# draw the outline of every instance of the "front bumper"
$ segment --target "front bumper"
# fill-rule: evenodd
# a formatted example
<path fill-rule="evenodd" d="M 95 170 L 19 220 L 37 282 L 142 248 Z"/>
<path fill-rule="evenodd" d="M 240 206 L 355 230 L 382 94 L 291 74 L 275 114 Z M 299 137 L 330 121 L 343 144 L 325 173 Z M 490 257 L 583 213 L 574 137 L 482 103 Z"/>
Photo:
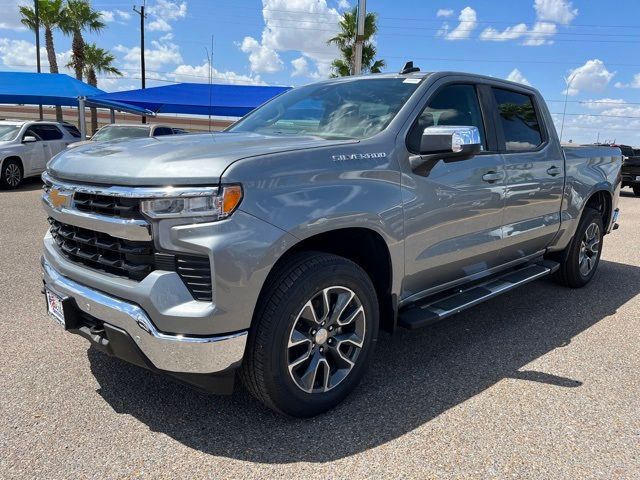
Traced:
<path fill-rule="evenodd" d="M 41 261 L 45 286 L 63 298 L 73 299 L 78 310 L 98 320 L 125 332 L 135 343 L 141 352 L 155 369 L 171 373 L 208 374 L 230 371 L 239 366 L 244 354 L 247 337 L 246 331 L 226 335 L 204 336 L 171 335 L 159 331 L 142 308 L 136 305 L 80 284 L 62 275 L 43 257 Z"/>

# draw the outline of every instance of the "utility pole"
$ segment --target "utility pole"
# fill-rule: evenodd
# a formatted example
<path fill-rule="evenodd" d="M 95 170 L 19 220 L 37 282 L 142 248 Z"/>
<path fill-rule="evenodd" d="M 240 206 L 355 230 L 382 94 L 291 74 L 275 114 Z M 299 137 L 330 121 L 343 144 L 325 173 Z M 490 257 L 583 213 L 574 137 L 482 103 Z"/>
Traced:
<path fill-rule="evenodd" d="M 36 43 L 36 59 L 37 73 L 41 73 L 40 48 L 40 29 L 39 4 L 39 0 L 34 0 L 35 27 Z M 39 119 L 43 121 L 43 108 L 42 104 L 39 104 Z"/>
<path fill-rule="evenodd" d="M 140 16 L 141 50 L 141 81 L 142 89 L 146 89 L 145 66 L 145 36 L 144 21 L 146 17 L 145 10 L 146 0 L 143 0 L 143 4 L 141 6 L 139 11 L 134 5 L 133 10 Z M 142 116 L 142 124 L 146 123 L 146 116 Z"/>
<path fill-rule="evenodd" d="M 359 75 L 362 71 L 362 60 L 363 50 L 364 34 L 366 14 L 366 0 L 358 0 L 357 24 L 357 28 L 354 59 L 353 72 L 354 75 Z"/>

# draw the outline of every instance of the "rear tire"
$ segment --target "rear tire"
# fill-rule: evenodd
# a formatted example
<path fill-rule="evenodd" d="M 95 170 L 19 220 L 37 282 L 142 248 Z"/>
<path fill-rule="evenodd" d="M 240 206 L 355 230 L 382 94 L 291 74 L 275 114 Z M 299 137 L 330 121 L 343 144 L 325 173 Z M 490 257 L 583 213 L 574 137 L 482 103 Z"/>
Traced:
<path fill-rule="evenodd" d="M 7 189 L 15 189 L 19 187 L 23 179 L 23 172 L 21 163 L 15 159 L 8 159 L 3 162 L 0 172 L 0 187 Z"/>
<path fill-rule="evenodd" d="M 377 337 L 379 308 L 375 289 L 369 277 L 361 267 L 346 258 L 318 252 L 302 252 L 285 261 L 271 277 L 270 285 L 261 297 L 250 332 L 241 375 L 244 384 L 255 397 L 270 408 L 286 415 L 297 417 L 310 417 L 324 412 L 336 406 L 357 386 L 368 367 Z"/>
<path fill-rule="evenodd" d="M 603 221 L 600 212 L 592 208 L 586 208 L 573 238 L 560 262 L 560 267 L 555 276 L 556 281 L 561 284 L 573 288 L 579 288 L 585 286 L 594 276 L 598 266 L 602 250 L 604 231 Z"/>
<path fill-rule="evenodd" d="M 636 196 L 640 197 L 640 185 L 633 187 L 633 191 L 635 195 Z"/>

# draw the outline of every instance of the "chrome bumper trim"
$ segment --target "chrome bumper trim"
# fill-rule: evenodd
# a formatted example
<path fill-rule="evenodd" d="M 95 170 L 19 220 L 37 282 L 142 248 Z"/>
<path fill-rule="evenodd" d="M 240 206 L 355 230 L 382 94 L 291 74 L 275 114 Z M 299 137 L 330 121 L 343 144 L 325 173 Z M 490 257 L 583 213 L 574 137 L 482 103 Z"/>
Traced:
<path fill-rule="evenodd" d="M 48 172 L 44 172 L 41 177 L 45 185 L 60 188 L 67 191 L 109 196 L 113 196 L 144 199 L 155 198 L 170 198 L 186 196 L 190 197 L 199 196 L 208 196 L 217 195 L 218 191 L 218 186 L 204 186 L 182 187 L 167 186 L 161 187 L 135 187 L 88 184 L 82 184 L 58 180 L 52 177 Z"/>
<path fill-rule="evenodd" d="M 172 335 L 159 332 L 145 312 L 138 306 L 84 286 L 60 274 L 43 257 L 41 261 L 44 280 L 47 287 L 60 296 L 73 298 L 80 309 L 90 315 L 127 332 L 150 361 L 158 369 L 172 372 L 195 373 L 216 373 L 239 365 L 244 354 L 248 332 L 243 332 L 212 337 L 192 337 L 181 335 Z"/>
<path fill-rule="evenodd" d="M 78 211 L 63 207 L 55 208 L 49 203 L 46 192 L 42 196 L 42 201 L 44 209 L 47 215 L 60 222 L 72 225 L 90 230 L 102 232 L 115 237 L 133 241 L 150 241 L 152 237 L 149 223 L 143 220 L 131 219 L 126 219 L 115 217 L 111 217 Z"/>

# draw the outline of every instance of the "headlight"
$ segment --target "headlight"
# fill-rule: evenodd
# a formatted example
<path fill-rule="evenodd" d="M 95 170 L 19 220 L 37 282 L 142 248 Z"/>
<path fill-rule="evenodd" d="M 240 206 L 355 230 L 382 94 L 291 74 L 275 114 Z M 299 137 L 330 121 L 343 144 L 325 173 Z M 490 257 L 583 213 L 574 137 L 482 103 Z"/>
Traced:
<path fill-rule="evenodd" d="M 188 192 L 180 197 L 173 197 L 145 200 L 141 201 L 141 211 L 151 218 L 159 218 L 210 217 L 216 220 L 220 220 L 226 218 L 232 214 L 241 202 L 243 196 L 243 192 L 240 185 L 223 186 L 217 195 L 197 196 L 189 196 Z"/>

